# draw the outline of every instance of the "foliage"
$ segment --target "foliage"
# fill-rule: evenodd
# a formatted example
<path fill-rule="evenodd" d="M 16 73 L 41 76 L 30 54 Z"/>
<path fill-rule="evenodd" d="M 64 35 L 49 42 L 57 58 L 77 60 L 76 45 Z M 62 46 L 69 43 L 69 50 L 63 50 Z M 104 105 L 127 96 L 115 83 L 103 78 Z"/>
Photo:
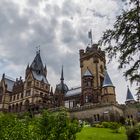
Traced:
<path fill-rule="evenodd" d="M 121 124 L 116 122 L 111 122 L 110 124 L 110 128 L 114 131 L 112 132 L 118 133 L 121 126 Z"/>
<path fill-rule="evenodd" d="M 95 124 L 94 127 L 98 128 L 102 128 L 105 127 L 101 124 Z"/>
<path fill-rule="evenodd" d="M 52 112 L 44 111 L 42 115 L 36 117 L 30 118 L 31 117 L 27 114 L 26 114 L 23 116 L 18 116 L 14 114 L 5 114 L 1 113 L 0 116 L 0 139 L 3 140 L 47 140 L 75 140 L 76 136 L 76 133 L 80 131 L 81 129 L 81 127 L 76 119 L 71 120 L 67 112 L 63 111 L 57 112 Z"/>
<path fill-rule="evenodd" d="M 140 125 L 137 125 L 133 127 L 128 127 L 126 128 L 126 132 L 128 140 L 138 140 L 140 136 Z"/>
<path fill-rule="evenodd" d="M 121 126 L 121 124 L 116 122 L 102 122 L 102 126 L 105 128 L 110 128 L 111 129 L 116 133 L 118 133 Z"/>
<path fill-rule="evenodd" d="M 42 140 L 47 140 L 45 139 L 50 140 L 75 140 L 76 136 L 76 133 L 80 131 L 81 129 L 80 125 L 79 125 L 77 120 L 70 120 L 70 118 L 68 116 L 67 112 L 61 111 L 63 112 L 56 112 L 52 113 L 47 111 L 44 111 L 42 117 L 41 121 L 40 122 L 40 127 L 39 125 L 41 132 Z"/>
<path fill-rule="evenodd" d="M 103 127 L 106 128 L 110 128 L 110 122 L 102 122 Z"/>
<path fill-rule="evenodd" d="M 140 82 L 140 75 L 139 71 L 140 67 L 140 56 L 139 58 L 140 50 L 140 8 L 140 4 L 139 0 L 127 0 L 126 3 L 128 8 L 125 8 L 122 12 L 122 14 L 118 16 L 114 25 L 113 28 L 105 31 L 102 38 L 99 43 L 102 45 L 107 45 L 106 51 L 108 52 L 110 60 L 111 60 L 114 58 L 118 57 L 119 67 L 120 69 L 125 68 L 126 68 L 124 72 L 124 76 L 129 79 L 131 83 L 136 82 L 139 84 Z"/>

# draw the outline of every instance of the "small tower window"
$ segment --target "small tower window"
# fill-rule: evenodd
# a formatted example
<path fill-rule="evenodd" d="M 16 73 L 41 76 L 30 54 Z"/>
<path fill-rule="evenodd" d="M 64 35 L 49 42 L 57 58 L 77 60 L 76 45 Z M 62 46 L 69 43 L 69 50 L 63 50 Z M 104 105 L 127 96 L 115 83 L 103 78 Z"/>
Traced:
<path fill-rule="evenodd" d="M 88 101 L 88 96 L 86 95 L 85 100 L 86 104 Z"/>

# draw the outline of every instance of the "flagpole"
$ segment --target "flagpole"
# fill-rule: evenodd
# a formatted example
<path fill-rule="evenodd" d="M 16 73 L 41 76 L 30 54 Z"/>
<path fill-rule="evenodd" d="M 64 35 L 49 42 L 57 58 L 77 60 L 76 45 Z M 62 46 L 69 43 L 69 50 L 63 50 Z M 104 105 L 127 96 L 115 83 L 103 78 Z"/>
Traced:
<path fill-rule="evenodd" d="M 91 30 L 91 48 L 92 46 L 92 28 Z"/>

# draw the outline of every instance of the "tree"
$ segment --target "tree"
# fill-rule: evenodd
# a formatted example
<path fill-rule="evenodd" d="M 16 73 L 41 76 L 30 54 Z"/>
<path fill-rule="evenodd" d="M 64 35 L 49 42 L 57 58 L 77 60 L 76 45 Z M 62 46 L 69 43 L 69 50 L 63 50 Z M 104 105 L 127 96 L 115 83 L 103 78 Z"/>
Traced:
<path fill-rule="evenodd" d="M 20 116 L 13 114 L 6 114 L 0 113 L 0 140 L 75 140 L 76 138 L 76 133 L 80 131 L 82 127 L 79 124 L 77 120 L 73 119 L 72 121 L 69 116 L 67 111 L 61 110 L 58 112 L 50 112 L 45 110 L 42 114 L 38 116 L 30 117 L 30 114 L 25 114 L 22 116 L 21 114 Z"/>
<path fill-rule="evenodd" d="M 103 35 L 103 36 L 99 42 L 102 45 L 107 45 L 106 49 L 105 49 L 108 53 L 108 55 L 111 61 L 113 58 L 117 58 L 119 63 L 119 69 L 125 69 L 124 74 L 125 77 L 132 83 L 137 82 L 137 85 L 140 86 L 140 4 L 139 0 L 128 0 L 124 2 L 127 4 L 127 8 L 124 10 L 123 11 L 121 15 L 117 16 L 116 21 L 113 27 L 113 29 L 106 30 Z"/>

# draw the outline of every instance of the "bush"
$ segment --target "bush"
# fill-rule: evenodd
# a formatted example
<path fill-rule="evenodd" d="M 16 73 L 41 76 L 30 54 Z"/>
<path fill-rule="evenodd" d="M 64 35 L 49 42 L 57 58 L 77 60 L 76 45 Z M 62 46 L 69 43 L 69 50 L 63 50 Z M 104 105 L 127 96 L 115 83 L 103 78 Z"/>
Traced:
<path fill-rule="evenodd" d="M 111 129 L 116 133 L 118 133 L 121 126 L 121 124 L 116 122 L 111 122 L 110 125 L 110 129 Z"/>
<path fill-rule="evenodd" d="M 140 125 L 136 125 L 138 126 L 131 127 L 127 127 L 126 130 L 127 139 L 130 140 L 138 140 L 140 136 Z"/>
<path fill-rule="evenodd" d="M 98 128 L 103 128 L 104 126 L 100 124 L 95 124 L 95 127 Z"/>
<path fill-rule="evenodd" d="M 120 132 L 119 131 L 120 126 L 121 128 L 121 124 L 116 122 L 102 122 L 102 126 L 105 128 L 110 128 L 111 129 L 116 133 Z"/>
<path fill-rule="evenodd" d="M 110 128 L 111 124 L 111 122 L 102 122 L 103 127 L 106 128 Z"/>

